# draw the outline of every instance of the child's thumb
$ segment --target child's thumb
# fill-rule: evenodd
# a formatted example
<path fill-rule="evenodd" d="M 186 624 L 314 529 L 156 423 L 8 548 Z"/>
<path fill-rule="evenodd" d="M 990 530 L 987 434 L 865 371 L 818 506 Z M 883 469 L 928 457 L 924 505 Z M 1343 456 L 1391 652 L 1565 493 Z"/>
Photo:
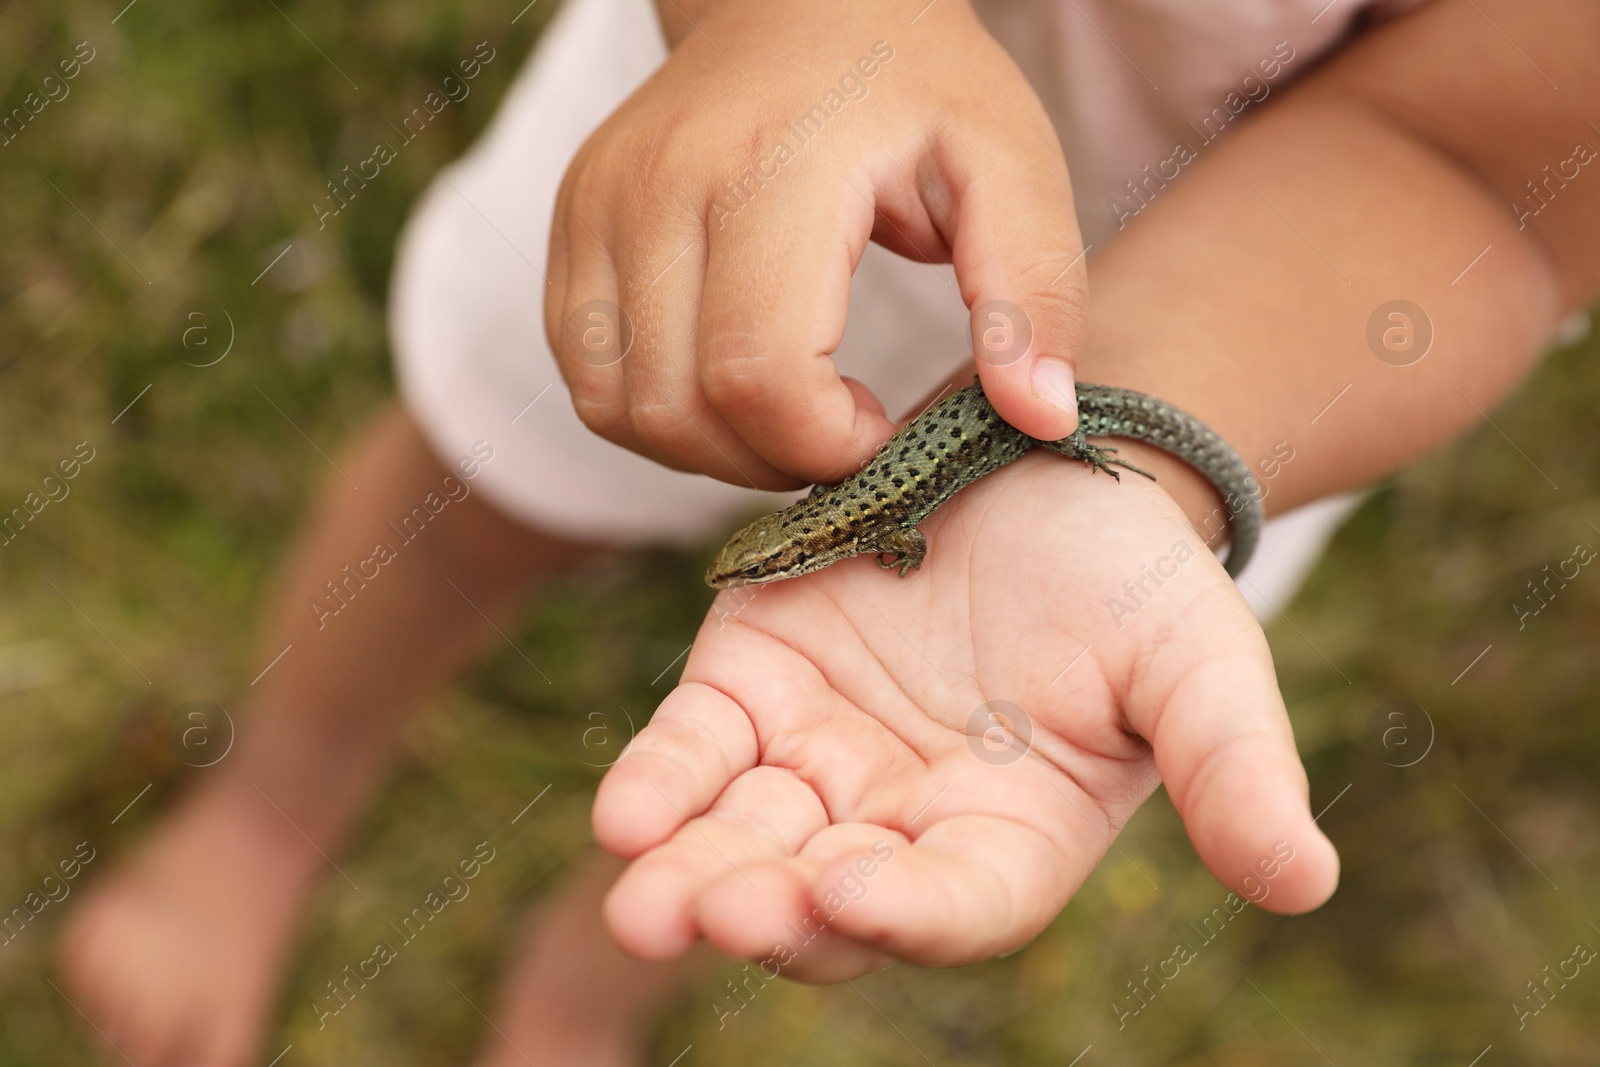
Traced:
<path fill-rule="evenodd" d="M 1052 131 L 1044 138 L 1017 145 L 1014 130 L 1009 137 L 994 137 L 958 153 L 973 164 L 965 173 L 958 162 L 951 169 L 955 230 L 951 253 L 964 298 L 971 311 L 971 341 L 979 376 L 990 401 L 1005 420 L 1032 437 L 1055 441 L 1076 430 L 1075 369 L 1083 336 L 1087 303 L 1087 283 L 1084 259 L 1065 162 Z"/>
<path fill-rule="evenodd" d="M 1151 742 L 1161 776 L 1201 859 L 1240 899 L 1278 913 L 1300 913 L 1318 907 L 1335 891 L 1339 867 L 1337 853 L 1312 814 L 1307 776 L 1300 763 L 1263 635 L 1238 596 L 1197 601 L 1181 617 L 1187 633 L 1165 637 L 1166 648 L 1188 650 L 1150 659 L 1129 710 L 1134 727 Z"/>

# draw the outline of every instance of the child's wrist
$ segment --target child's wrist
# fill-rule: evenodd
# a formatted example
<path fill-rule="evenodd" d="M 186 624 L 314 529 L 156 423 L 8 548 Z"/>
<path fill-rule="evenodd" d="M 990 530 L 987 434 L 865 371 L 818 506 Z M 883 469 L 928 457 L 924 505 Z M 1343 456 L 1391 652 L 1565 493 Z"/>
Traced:
<path fill-rule="evenodd" d="M 1174 501 L 1204 542 L 1213 548 L 1224 541 L 1228 527 L 1228 513 L 1216 488 L 1195 468 L 1180 458 L 1144 442 L 1118 438 L 1108 442 L 1118 450 L 1117 456 L 1154 475 L 1156 480 L 1150 488 L 1164 493 Z M 1149 483 L 1138 475 L 1122 471 L 1123 483 Z"/>

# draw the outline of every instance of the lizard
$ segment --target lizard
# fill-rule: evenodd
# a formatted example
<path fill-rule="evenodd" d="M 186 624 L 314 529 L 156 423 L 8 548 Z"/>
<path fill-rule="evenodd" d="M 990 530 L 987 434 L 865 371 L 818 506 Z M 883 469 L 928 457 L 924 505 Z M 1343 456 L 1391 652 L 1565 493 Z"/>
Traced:
<path fill-rule="evenodd" d="M 876 554 L 881 568 L 899 568 L 901 578 L 923 563 L 928 543 L 917 525 L 961 489 L 1039 447 L 1079 461 L 1120 481 L 1116 465 L 1155 480 L 1153 475 L 1113 456 L 1117 449 L 1089 444 L 1089 437 L 1122 437 L 1147 442 L 1191 464 L 1218 489 L 1228 513 L 1232 544 L 1224 568 L 1237 577 L 1254 550 L 1263 520 L 1262 494 L 1251 470 L 1227 442 L 1192 415 L 1156 397 L 1117 387 L 1077 383 L 1079 427 L 1073 434 L 1056 442 L 1029 437 L 1002 420 L 976 382 L 938 401 L 890 438 L 864 467 L 837 485 L 816 485 L 805 499 L 745 526 L 727 542 L 707 571 L 706 583 L 715 588 L 757 585 L 807 574 L 860 554 Z"/>

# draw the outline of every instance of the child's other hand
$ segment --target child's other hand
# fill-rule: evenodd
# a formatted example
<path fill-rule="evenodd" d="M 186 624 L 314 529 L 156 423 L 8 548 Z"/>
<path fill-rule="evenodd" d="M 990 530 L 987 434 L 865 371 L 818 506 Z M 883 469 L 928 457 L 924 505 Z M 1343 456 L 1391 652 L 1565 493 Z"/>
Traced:
<path fill-rule="evenodd" d="M 971 322 L 982 385 L 1003 418 L 1034 437 L 1058 439 L 1077 425 L 1072 380 L 1086 300 L 1085 276 L 1066 165 L 1055 132 L 1031 87 L 963 1 L 786 0 L 747 5 L 712 0 L 668 60 L 583 146 L 568 171 L 555 209 L 545 326 L 583 422 L 606 438 L 672 466 L 767 489 L 838 480 L 858 467 L 893 430 L 880 405 L 860 383 L 841 378 L 830 357 L 844 331 L 850 278 L 869 238 L 910 258 L 952 263 Z"/>
<path fill-rule="evenodd" d="M 644 958 L 672 958 L 702 936 L 729 955 L 769 960 L 788 977 L 833 982 L 901 959 L 934 966 L 967 963 L 1019 948 L 1056 916 L 1139 806 L 1163 780 L 1202 860 L 1236 894 L 1274 912 L 1302 912 L 1323 903 L 1337 883 L 1338 857 L 1312 820 L 1308 792 L 1264 637 L 1244 601 L 1166 491 L 1136 476 L 1116 483 L 1052 456 L 1033 455 L 965 490 L 924 524 L 931 546 L 923 568 L 904 580 L 860 557 L 803 578 L 721 593 L 691 652 L 681 682 L 601 784 L 593 819 L 602 846 L 634 861 L 607 899 L 606 918 L 620 945 Z"/>

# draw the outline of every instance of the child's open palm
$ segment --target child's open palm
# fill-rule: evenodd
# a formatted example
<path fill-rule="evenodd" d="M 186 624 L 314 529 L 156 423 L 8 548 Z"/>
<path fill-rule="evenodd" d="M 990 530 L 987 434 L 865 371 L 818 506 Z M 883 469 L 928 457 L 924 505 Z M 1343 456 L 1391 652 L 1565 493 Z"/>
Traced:
<path fill-rule="evenodd" d="M 702 936 L 729 954 L 762 960 L 829 915 L 823 935 L 775 961 L 789 977 L 837 981 L 899 959 L 934 965 L 960 964 L 1008 951 L 1031 939 L 1058 913 L 1141 802 L 1164 780 L 1200 855 L 1219 879 L 1272 910 L 1296 913 L 1319 905 L 1335 888 L 1338 857 L 1311 819 L 1307 791 L 1264 638 L 1242 598 L 1166 492 L 1140 478 L 1112 482 L 1051 456 L 1034 455 L 964 491 L 925 524 L 932 548 L 922 570 L 903 580 L 862 557 L 792 581 L 723 593 L 694 646 L 680 684 L 605 779 L 596 802 L 595 827 L 603 846 L 634 861 L 606 904 L 611 930 L 628 950 L 651 959 L 676 956 Z"/>

